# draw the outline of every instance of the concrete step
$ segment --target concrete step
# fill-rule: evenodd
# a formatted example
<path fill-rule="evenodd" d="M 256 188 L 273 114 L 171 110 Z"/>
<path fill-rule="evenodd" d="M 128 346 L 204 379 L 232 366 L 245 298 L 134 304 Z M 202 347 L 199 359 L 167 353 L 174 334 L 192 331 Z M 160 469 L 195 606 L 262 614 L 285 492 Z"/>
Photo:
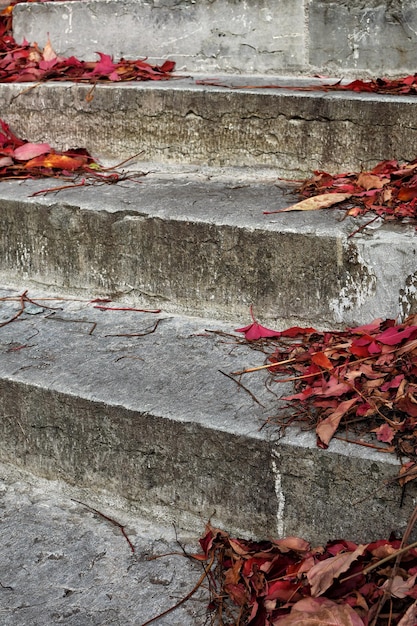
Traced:
<path fill-rule="evenodd" d="M 338 75 L 383 75 L 415 72 L 415 56 L 417 19 L 413 3 L 370 1 L 365 4 L 348 0 L 287 0 L 279 2 L 236 2 L 231 0 L 98 0 L 89 0 L 81 2 L 69 2 L 20 4 L 14 8 L 14 31 L 18 42 L 24 38 L 44 44 L 49 34 L 61 55 L 93 58 L 97 50 L 120 56 L 135 58 L 145 54 L 153 61 L 170 58 L 176 61 L 180 70 L 188 72 L 270 73 L 332 73 Z"/>
<path fill-rule="evenodd" d="M 373 229 L 348 237 L 363 222 L 350 218 L 343 220 L 344 211 L 330 210 L 263 215 L 263 209 L 274 210 L 290 205 L 296 200 L 289 188 L 273 182 L 254 183 L 244 173 L 229 180 L 220 177 L 206 179 L 199 171 L 175 176 L 160 173 L 141 178 L 141 183 L 127 182 L 116 185 L 79 188 L 45 196 L 29 197 L 33 193 L 60 183 L 54 179 L 3 182 L 0 186 L 0 278 L 5 284 L 17 281 L 50 289 L 80 293 L 87 297 L 105 294 L 175 313 L 215 317 L 241 325 L 247 320 L 250 304 L 270 324 L 289 325 L 300 324 L 324 327 L 368 322 L 377 317 L 403 317 L 416 312 L 416 235 L 414 226 L 373 223 Z"/>
<path fill-rule="evenodd" d="M 47 481 L 5 465 L 0 465 L 0 495 L 2 539 L 0 547 L 0 566 L 1 598 L 0 619 L 2 626 L 50 626 L 60 623 L 76 626 L 140 625 L 174 605 L 194 587 L 201 575 L 201 565 L 180 556 L 166 556 L 154 559 L 158 555 L 181 552 L 172 528 L 161 526 L 128 514 L 118 509 L 113 499 L 99 499 L 95 494 L 71 487 L 61 481 Z M 208 593 L 202 590 L 187 603 L 158 621 L 161 626 L 204 626 L 207 622 Z M 185 534 L 178 529 L 178 541 L 191 552 L 198 551 L 198 535 Z M 131 550 L 120 529 L 115 523 L 122 524 L 135 552 Z"/>
<path fill-rule="evenodd" d="M 416 158 L 415 96 L 392 96 L 343 92 L 302 91 L 262 88 L 272 84 L 305 86 L 324 82 L 319 80 L 241 77 L 220 78 L 221 82 L 236 86 L 257 86 L 253 89 L 233 89 L 196 84 L 202 76 L 154 83 L 100 84 L 92 91 L 91 85 L 66 83 L 28 84 L 0 84 L 1 115 L 19 135 L 31 141 L 48 141 L 57 148 L 86 147 L 98 158 L 119 162 L 140 153 L 143 160 L 171 164 L 194 164 L 202 166 L 268 168 L 279 177 L 296 178 L 309 176 L 314 169 L 322 169 L 334 172 L 367 169 L 383 159 L 412 160 Z M 63 3 L 43 3 L 32 7 L 58 7 Z M 75 6 L 85 4 L 74 1 Z"/>
<path fill-rule="evenodd" d="M 281 439 L 272 425 L 263 427 L 265 419 L 283 410 L 278 397 L 267 389 L 263 372 L 244 379 L 245 390 L 224 374 L 263 362 L 263 355 L 246 344 L 236 344 L 232 337 L 207 331 L 231 332 L 234 327 L 212 320 L 127 311 L 100 311 L 86 301 L 43 301 L 50 306 L 59 306 L 60 310 L 30 308 L 16 320 L 0 327 L 0 462 L 14 464 L 47 479 L 60 479 L 81 489 L 90 489 L 111 503 L 113 498 L 130 513 L 161 521 L 198 533 L 208 519 L 241 536 L 267 537 L 297 534 L 317 544 L 339 536 L 364 541 L 387 536 L 393 530 L 401 533 L 414 506 L 415 486 L 410 484 L 400 509 L 401 489 L 395 482 L 383 483 L 398 472 L 397 459 L 360 446 L 334 441 L 327 451 L 316 448 L 313 433 L 291 430 Z M 9 319 L 19 310 L 18 301 L 0 300 L 2 321 Z M 1 297 L 22 294 L 23 284 L 14 291 L 2 289 Z M 153 333 L 143 334 L 154 328 L 156 318 L 162 320 Z M 39 301 L 42 294 L 28 294 Z"/>

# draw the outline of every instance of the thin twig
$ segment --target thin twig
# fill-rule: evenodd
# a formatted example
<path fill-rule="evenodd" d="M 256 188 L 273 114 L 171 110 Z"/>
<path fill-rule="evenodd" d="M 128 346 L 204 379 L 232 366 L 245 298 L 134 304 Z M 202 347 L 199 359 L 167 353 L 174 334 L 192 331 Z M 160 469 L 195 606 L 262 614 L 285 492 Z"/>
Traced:
<path fill-rule="evenodd" d="M 219 369 L 218 371 L 225 376 L 236 383 L 237 385 L 246 391 L 257 404 L 264 408 L 266 407 L 255 397 L 255 396 L 250 390 L 239 381 L 234 378 L 234 377 Z"/>
<path fill-rule="evenodd" d="M 138 312 L 151 313 L 156 314 L 161 313 L 161 309 L 152 310 L 146 309 L 137 308 L 129 307 L 109 307 L 101 305 L 94 305 L 94 307 L 93 308 L 101 310 L 110 311 L 131 311 Z"/>
<path fill-rule="evenodd" d="M 9 319 L 4 322 L 0 323 L 0 328 L 3 327 L 19 318 L 24 312 L 25 306 L 25 298 L 27 293 L 27 289 L 19 296 L 20 307 L 19 311 Z"/>
<path fill-rule="evenodd" d="M 177 603 L 173 606 L 158 615 L 140 625 L 142 626 L 147 626 L 152 623 L 167 615 L 178 608 L 192 597 L 203 583 L 205 578 L 208 577 L 208 574 L 213 564 L 215 556 L 214 552 L 206 568 L 204 565 L 204 571 L 203 573 L 194 587 L 188 594 Z"/>
<path fill-rule="evenodd" d="M 132 552 L 135 553 L 135 548 L 125 531 L 125 526 L 120 523 L 116 520 L 104 514 L 98 510 L 76 499 L 71 500 L 80 504 L 86 508 L 100 516 L 114 525 L 119 528 L 122 534 L 126 540 Z"/>
<path fill-rule="evenodd" d="M 158 327 L 159 323 L 163 320 L 162 319 L 158 319 L 152 328 L 146 331 L 139 333 L 125 333 L 113 334 L 109 334 L 103 335 L 106 337 L 140 337 L 148 335 L 154 333 Z"/>
<path fill-rule="evenodd" d="M 240 371 L 236 372 L 232 372 L 231 374 L 235 376 L 258 371 L 265 369 L 274 367 L 293 362 L 297 360 L 296 358 L 290 358 L 292 359 L 287 359 L 282 361 L 261 365 L 262 366 L 257 366 Z"/>

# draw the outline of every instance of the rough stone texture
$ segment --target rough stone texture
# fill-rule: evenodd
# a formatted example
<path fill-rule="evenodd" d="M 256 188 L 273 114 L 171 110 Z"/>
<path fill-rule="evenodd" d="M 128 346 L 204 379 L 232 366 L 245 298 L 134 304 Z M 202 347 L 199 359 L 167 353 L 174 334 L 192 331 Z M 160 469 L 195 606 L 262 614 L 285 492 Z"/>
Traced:
<path fill-rule="evenodd" d="M 147 56 L 152 63 L 168 58 L 176 61 L 178 71 L 234 72 L 241 73 L 249 72 L 272 73 L 287 71 L 299 71 L 305 63 L 304 0 L 278 0 L 274 2 L 249 0 L 242 2 L 234 0 L 163 1 L 157 0 L 94 0 L 80 3 L 69 2 L 54 4 L 19 7 L 14 12 L 14 33 L 17 40 L 27 39 L 44 45 L 49 35 L 57 52 L 66 56 L 75 55 L 80 58 L 95 59 L 97 50 L 112 54 L 117 58 L 139 58 Z"/>
<path fill-rule="evenodd" d="M 57 148 L 87 147 L 96 157 L 119 162 L 140 152 L 142 160 L 173 164 L 194 164 L 214 166 L 269 167 L 279 176 L 297 178 L 308 176 L 315 169 L 339 171 L 366 169 L 384 159 L 414 160 L 417 140 L 414 97 L 398 96 L 392 97 L 369 94 L 311 92 L 301 92 L 278 89 L 231 89 L 196 85 L 192 80 L 183 80 L 153 84 L 97 85 L 92 102 L 85 101 L 92 86 L 65 83 L 45 84 L 29 90 L 20 84 L 1 84 L 2 116 L 17 133 L 31 141 L 47 141 Z M 274 84 L 289 84 L 275 78 Z"/>
<path fill-rule="evenodd" d="M 76 291 L 86 294 L 107 294 L 141 300 L 147 307 L 162 307 L 166 310 L 233 320 L 236 325 L 247 319 L 250 304 L 271 324 L 297 324 L 330 326 L 368 322 L 376 317 L 403 317 L 416 311 L 416 284 L 415 265 L 417 238 L 413 226 L 374 223 L 371 231 L 348 237 L 363 222 L 350 218 L 342 221 L 343 211 L 293 212 L 264 216 L 262 210 L 283 208 L 297 200 L 286 187 L 269 184 L 205 181 L 185 176 L 174 179 L 149 176 L 141 184 L 129 183 L 106 187 L 77 189 L 35 198 L 28 197 L 31 192 L 56 184 L 51 180 L 2 183 L 0 190 L 0 275 L 3 281 L 30 281 L 60 290 Z"/>
<path fill-rule="evenodd" d="M 316 67 L 329 72 L 338 73 L 346 71 L 377 76 L 393 73 L 402 74 L 415 73 L 415 51 L 417 43 L 417 0 L 346 0 L 312 0 L 309 10 L 309 59 L 311 67 Z"/>
<path fill-rule="evenodd" d="M 132 625 L 137 626 L 173 605 L 194 587 L 201 575 L 201 565 L 180 556 L 168 556 L 152 560 L 153 556 L 180 551 L 173 530 L 128 515 L 93 494 L 70 487 L 61 482 L 43 480 L 5 465 L 0 465 L 0 526 L 2 538 L 0 545 L 0 591 L 1 597 L 0 620 L 3 626 L 48 626 L 63 623 L 73 626 L 121 626 Z M 158 621 L 161 626 L 204 626 L 207 622 L 208 594 L 201 590 L 193 599 Z M 79 500 L 126 527 L 125 531 L 135 548 L 134 554 L 118 527 L 74 500 Z M 179 532 L 179 539 L 185 548 L 193 552 L 198 551 L 198 537 Z"/>
<path fill-rule="evenodd" d="M 273 426 L 260 429 L 264 419 L 282 410 L 276 397 L 266 389 L 264 373 L 246 377 L 244 383 L 262 405 L 218 370 L 228 373 L 262 362 L 263 354 L 254 352 L 247 345 L 235 346 L 232 339 L 205 332 L 207 328 L 230 332 L 231 328 L 208 320 L 160 316 L 163 320 L 154 333 L 139 337 L 125 336 L 151 329 L 156 315 L 127 312 L 102 312 L 83 302 L 48 302 L 63 307 L 49 318 L 50 311 L 30 310 L 16 321 L 0 328 L 0 461 L 14 463 L 46 478 L 60 480 L 121 499 L 127 510 L 199 533 L 210 516 L 215 524 L 239 535 L 262 537 L 299 534 L 316 544 L 341 536 L 362 541 L 388 536 L 391 530 L 402 532 L 415 505 L 415 485 L 408 487 L 403 508 L 399 507 L 401 488 L 392 481 L 383 486 L 399 469 L 394 457 L 336 440 L 326 452 L 316 448 L 313 434 L 292 432 L 280 440 Z M 1 320 L 9 319 L 18 307 L 16 301 L 1 301 Z M 91 335 L 92 321 L 98 324 Z"/>
<path fill-rule="evenodd" d="M 25 37 L 44 45 L 49 33 L 58 53 L 93 59 L 97 50 L 129 58 L 147 55 L 153 63 L 168 58 L 175 60 L 179 71 L 188 72 L 265 73 L 309 74 L 328 73 L 356 76 L 394 75 L 414 73 L 417 38 L 416 0 L 283 0 L 275 1 L 197 0 L 90 0 L 86 2 L 67 2 L 20 5 L 14 9 L 14 31 L 18 42 Z"/>

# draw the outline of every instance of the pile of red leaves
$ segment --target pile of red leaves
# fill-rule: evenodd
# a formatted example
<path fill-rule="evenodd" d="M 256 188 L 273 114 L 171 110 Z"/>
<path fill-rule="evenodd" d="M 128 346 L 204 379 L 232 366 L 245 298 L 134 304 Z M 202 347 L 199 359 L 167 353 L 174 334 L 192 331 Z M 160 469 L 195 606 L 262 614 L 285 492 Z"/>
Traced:
<path fill-rule="evenodd" d="M 31 143 L 17 137 L 6 123 L 0 119 L 0 180 L 45 178 L 49 177 L 60 178 L 70 182 L 71 184 L 61 187 L 39 191 L 35 195 L 52 191 L 57 191 L 66 187 L 82 186 L 94 184 L 113 184 L 128 178 L 133 180 L 137 174 L 127 174 L 117 171 L 113 168 L 102 168 L 85 149 L 79 148 L 63 152 L 57 152 L 47 143 Z M 75 182 L 80 178 L 80 182 Z"/>
<path fill-rule="evenodd" d="M 332 85 L 324 85 L 321 89 L 326 91 L 329 90 L 342 90 L 358 92 L 363 92 L 387 94 L 398 95 L 417 95 L 417 74 L 407 76 L 395 79 L 378 78 L 367 81 L 357 79 L 345 85 L 339 83 Z"/>
<path fill-rule="evenodd" d="M 345 173 L 333 175 L 322 171 L 315 171 L 313 177 L 303 182 L 299 191 L 301 195 L 307 198 L 289 207 L 275 211 L 265 212 L 265 214 L 291 211 L 296 210 L 314 210 L 332 207 L 341 203 L 349 202 L 351 206 L 346 214 L 353 216 L 362 216 L 370 212 L 374 212 L 374 219 L 381 218 L 385 220 L 411 221 L 415 222 L 417 218 L 417 160 L 401 164 L 395 160 L 382 161 L 369 171 L 354 173 Z"/>
<path fill-rule="evenodd" d="M 99 81 L 109 81 L 113 82 L 127 81 L 162 80 L 169 79 L 175 66 L 174 61 L 166 61 L 160 66 L 151 65 L 142 59 L 136 60 L 128 60 L 122 59 L 118 62 L 114 62 L 111 56 L 98 52 L 100 60 L 92 62 L 81 61 L 74 56 L 67 58 L 56 55 L 49 41 L 42 51 L 37 44 L 30 44 L 26 40 L 19 46 L 11 34 L 13 5 L 9 5 L 0 15 L 0 82 L 67 81 L 95 83 Z"/>
<path fill-rule="evenodd" d="M 205 536 L 200 540 L 207 566 L 207 577 L 211 581 L 212 593 L 210 609 L 217 612 L 219 624 L 258 626 L 392 626 L 414 626 L 417 622 L 417 556 L 416 543 L 403 548 L 402 542 L 396 539 L 376 541 L 362 546 L 343 540 L 329 542 L 325 547 L 313 548 L 304 540 L 296 537 L 257 542 L 231 538 L 227 533 L 208 525 Z"/>
<path fill-rule="evenodd" d="M 263 350 L 267 352 L 267 363 L 265 367 L 270 373 L 270 383 L 294 382 L 295 393 L 284 398 L 293 410 L 290 414 L 276 419 L 282 428 L 296 420 L 305 422 L 308 428 L 315 427 L 318 445 L 325 449 L 337 431 L 351 432 L 354 442 L 375 447 L 387 452 L 396 452 L 399 457 L 405 456 L 413 460 L 403 466 L 404 482 L 417 476 L 417 444 L 417 316 L 411 316 L 403 323 L 397 323 L 393 320 L 378 319 L 367 325 L 347 329 L 343 331 L 318 331 L 312 328 L 293 327 L 283 331 L 274 331 L 263 327 L 255 321 L 250 325 L 237 330 L 244 333 L 246 339 L 252 342 L 263 338 Z M 234 373 L 239 374 L 262 369 L 262 367 Z M 376 437 L 379 443 L 374 445 L 371 441 Z"/>
<path fill-rule="evenodd" d="M 332 84 L 327 83 L 301 86 L 277 84 L 258 84 L 234 85 L 225 83 L 215 79 L 206 79 L 196 80 L 197 84 L 211 86 L 221 87 L 235 90 L 248 89 L 281 89 L 306 92 L 313 91 L 351 91 L 361 93 L 365 92 L 370 93 L 376 93 L 394 95 L 417 95 L 417 74 L 395 79 L 381 78 L 366 80 L 357 79 L 345 84 L 340 80 Z"/>

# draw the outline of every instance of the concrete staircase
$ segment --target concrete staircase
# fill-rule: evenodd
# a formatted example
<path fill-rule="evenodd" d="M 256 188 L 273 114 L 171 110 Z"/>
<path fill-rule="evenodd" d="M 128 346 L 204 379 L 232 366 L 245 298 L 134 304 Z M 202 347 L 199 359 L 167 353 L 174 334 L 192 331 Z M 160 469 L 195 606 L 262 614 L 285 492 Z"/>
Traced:
<path fill-rule="evenodd" d="M 2 116 L 17 133 L 33 141 L 48 141 L 58 148 L 83 146 L 105 162 L 118 162 L 142 151 L 131 167 L 149 173 L 137 183 L 69 190 L 53 195 L 31 197 L 34 192 L 54 185 L 55 181 L 3 182 L 0 186 L 0 273 L 3 298 L 29 290 L 30 298 L 53 296 L 60 311 L 29 309 L 16 321 L 0 328 L 0 461 L 15 464 L 48 479 L 58 478 L 106 497 L 117 496 L 129 512 L 174 523 L 199 534 L 208 518 L 236 534 L 259 537 L 296 534 L 316 543 L 340 536 L 365 541 L 402 531 L 415 504 L 416 489 L 410 484 L 400 508 L 401 488 L 389 479 L 399 470 L 396 458 L 335 440 L 327 451 L 316 449 L 313 433 L 293 431 L 280 438 L 272 425 L 262 428 L 264 421 L 285 408 L 266 387 L 262 372 L 243 379 L 251 394 L 227 377 L 230 372 L 263 362 L 263 354 L 237 344 L 226 334 L 249 322 L 250 304 L 263 323 L 282 327 L 297 324 L 331 327 L 415 313 L 417 284 L 416 235 L 413 226 L 374 224 L 374 229 L 349 237 L 359 224 L 339 211 L 262 215 L 294 202 L 293 187 L 282 179 L 303 177 L 315 169 L 343 170 L 367 168 L 384 158 L 415 159 L 415 98 L 271 89 L 270 84 L 304 85 L 322 81 L 305 75 L 338 70 L 346 76 L 386 71 L 395 76 L 412 64 L 406 52 L 386 58 L 389 38 L 397 39 L 398 23 L 377 11 L 368 15 L 343 3 L 339 38 L 322 40 L 320 32 L 334 33 L 336 2 L 311 2 L 308 15 L 304 1 L 258 3 L 166 1 L 87 1 L 17 5 L 14 11 L 15 36 L 44 43 L 48 31 L 58 53 L 89 57 L 97 50 L 133 57 L 147 53 L 152 61 L 173 58 L 187 77 L 161 83 L 97 85 L 91 101 L 85 99 L 92 86 L 49 83 L 27 90 L 28 84 L 0 85 Z M 163 310 L 160 314 L 98 310 L 89 302 L 96 297 L 111 297 L 114 305 Z M 381 55 L 369 53 L 370 19 L 379 27 Z M 19 308 L 19 301 L 1 301 L 0 322 L 9 319 Z M 215 78 L 238 89 L 197 84 L 200 78 Z M 344 53 L 343 43 L 353 45 L 350 56 Z"/>

